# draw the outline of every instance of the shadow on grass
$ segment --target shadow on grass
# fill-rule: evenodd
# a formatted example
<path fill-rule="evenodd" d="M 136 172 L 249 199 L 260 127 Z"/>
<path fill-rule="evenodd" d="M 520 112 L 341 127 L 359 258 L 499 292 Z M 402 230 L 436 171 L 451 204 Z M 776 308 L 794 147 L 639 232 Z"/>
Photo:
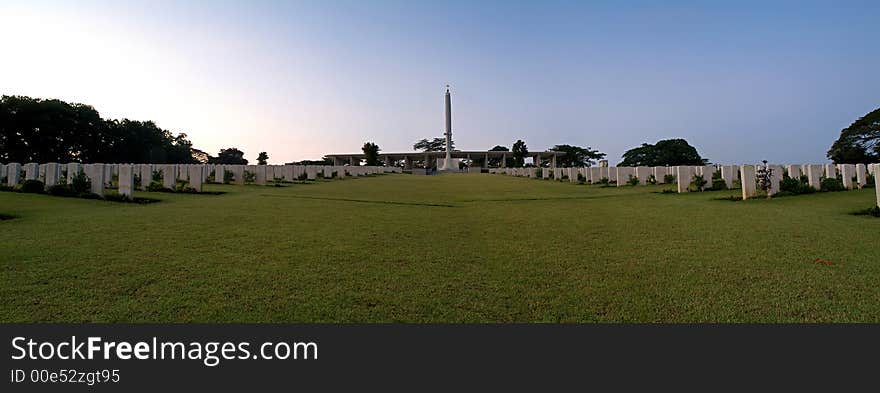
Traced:
<path fill-rule="evenodd" d="M 360 199 L 338 198 L 304 196 L 286 195 L 281 195 L 259 194 L 263 197 L 269 197 L 292 198 L 301 199 L 324 200 L 346 202 L 348 202 L 382 204 L 414 206 L 443 207 L 453 208 L 458 206 L 450 204 L 434 203 L 404 202 L 387 201 L 377 200 L 364 200 Z"/>
<path fill-rule="evenodd" d="M 18 216 L 8 214 L 0 213 L 0 221 L 12 220 L 13 219 L 18 218 Z"/>
<path fill-rule="evenodd" d="M 866 209 L 856 211 L 852 213 L 853 215 L 860 216 L 866 216 L 880 218 L 880 206 L 873 206 L 873 207 Z"/>

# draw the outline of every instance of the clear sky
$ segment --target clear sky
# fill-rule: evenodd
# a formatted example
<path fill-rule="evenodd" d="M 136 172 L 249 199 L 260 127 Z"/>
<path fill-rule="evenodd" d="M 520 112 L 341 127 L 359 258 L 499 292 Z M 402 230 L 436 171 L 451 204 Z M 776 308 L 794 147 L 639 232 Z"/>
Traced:
<path fill-rule="evenodd" d="M 271 163 L 318 158 L 327 153 L 358 152 L 364 141 L 374 141 L 385 151 L 409 151 L 415 140 L 443 135 L 443 86 L 453 85 L 454 138 L 458 149 L 486 149 L 524 139 L 532 151 L 563 143 L 598 148 L 616 164 L 624 151 L 639 144 L 674 137 L 685 138 L 714 163 L 750 163 L 765 159 L 777 163 L 824 162 L 826 150 L 846 125 L 880 105 L 879 2 L 743 1 L 680 2 L 672 1 L 625 2 L 321 1 L 307 2 L 15 1 L 0 0 L 0 94 L 16 94 L 86 103 L 95 106 L 105 118 L 153 119 L 163 128 L 187 133 L 196 146 L 214 155 L 221 147 L 240 147 L 252 161 L 260 151 L 268 151 Z"/>

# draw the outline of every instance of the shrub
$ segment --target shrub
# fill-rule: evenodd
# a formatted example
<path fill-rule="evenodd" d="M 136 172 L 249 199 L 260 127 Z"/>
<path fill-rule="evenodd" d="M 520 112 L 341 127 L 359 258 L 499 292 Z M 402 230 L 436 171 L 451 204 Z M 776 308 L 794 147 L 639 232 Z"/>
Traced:
<path fill-rule="evenodd" d="M 234 176 L 233 172 L 228 170 L 224 170 L 223 183 L 230 183 L 233 181 L 234 177 Z"/>
<path fill-rule="evenodd" d="M 639 185 L 640 181 L 638 178 L 631 175 L 629 175 L 629 178 L 627 182 L 628 185 L 635 186 Z"/>
<path fill-rule="evenodd" d="M 133 181 L 135 189 L 136 188 L 140 188 L 141 186 L 141 180 L 142 182 L 141 176 L 139 173 L 135 173 L 133 176 Z"/>
<path fill-rule="evenodd" d="M 663 189 L 662 192 L 664 194 L 669 194 L 676 193 L 676 191 L 672 189 Z"/>
<path fill-rule="evenodd" d="M 85 174 L 81 169 L 72 179 L 69 188 L 73 194 L 80 194 L 89 193 L 91 189 L 91 181 Z"/>
<path fill-rule="evenodd" d="M 792 195 L 807 194 L 817 191 L 809 185 L 807 178 L 803 176 L 799 178 L 792 178 L 787 175 L 789 174 L 784 174 L 782 181 L 780 183 L 780 192 L 785 193 Z"/>
<path fill-rule="evenodd" d="M 826 192 L 831 192 L 844 191 L 845 189 L 841 180 L 837 178 L 823 178 L 820 183 L 820 190 Z"/>
<path fill-rule="evenodd" d="M 162 182 L 163 180 L 163 172 L 162 170 L 152 171 L 152 181 L 157 182 Z"/>
<path fill-rule="evenodd" d="M 47 191 L 49 195 L 65 197 L 72 197 L 77 195 L 66 185 L 62 184 L 58 184 L 50 187 Z"/>
<path fill-rule="evenodd" d="M 696 191 L 703 191 L 704 188 L 707 183 L 707 182 L 702 176 L 698 175 L 694 175 L 690 184 L 691 188 L 692 188 Z"/>
<path fill-rule="evenodd" d="M 713 178 L 712 183 L 712 188 L 715 190 L 725 190 L 728 188 L 726 183 L 724 179 L 718 178 Z"/>
<path fill-rule="evenodd" d="M 668 184 L 675 182 L 675 178 L 674 175 L 670 174 L 666 174 L 665 176 L 664 174 L 664 181 L 667 185 Z"/>
<path fill-rule="evenodd" d="M 555 179 L 555 175 L 554 170 L 550 169 L 552 170 L 549 170 L 549 177 L 547 178 L 551 179 Z"/>
<path fill-rule="evenodd" d="M 167 192 L 172 191 L 172 190 L 164 188 L 164 186 L 162 182 L 156 181 L 152 181 L 147 187 L 147 191 L 152 192 Z"/>
<path fill-rule="evenodd" d="M 307 173 L 303 172 L 296 178 L 299 180 L 304 181 L 308 179 L 308 177 Z"/>
<path fill-rule="evenodd" d="M 14 187 L 6 185 L 7 184 L 0 184 L 0 191 L 7 191 L 9 192 L 14 191 Z"/>
<path fill-rule="evenodd" d="M 875 179 L 874 175 L 869 173 L 866 177 L 866 182 L 867 182 L 864 188 L 871 188 L 875 187 Z"/>
<path fill-rule="evenodd" d="M 657 180 L 654 174 L 650 175 L 647 181 L 647 184 L 655 185 L 657 184 Z"/>
<path fill-rule="evenodd" d="M 604 177 L 600 179 L 597 184 L 606 185 L 608 185 L 610 182 L 609 178 L 605 177 Z"/>
<path fill-rule="evenodd" d="M 582 173 L 578 173 L 577 177 L 577 181 L 580 183 L 585 183 L 586 179 L 584 175 Z"/>
<path fill-rule="evenodd" d="M 256 174 L 253 172 L 247 171 L 243 171 L 243 176 L 245 184 L 253 183 L 255 182 Z"/>
<path fill-rule="evenodd" d="M 43 182 L 38 180 L 31 179 L 29 180 L 25 180 L 21 188 L 21 193 L 43 193 L 45 189 L 45 186 Z"/>

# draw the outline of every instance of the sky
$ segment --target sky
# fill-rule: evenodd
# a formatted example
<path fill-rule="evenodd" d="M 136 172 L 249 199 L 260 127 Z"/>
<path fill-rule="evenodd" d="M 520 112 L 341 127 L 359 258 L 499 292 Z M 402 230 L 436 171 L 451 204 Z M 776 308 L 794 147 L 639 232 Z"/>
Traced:
<path fill-rule="evenodd" d="M 484 150 L 523 139 L 533 152 L 561 144 L 588 146 L 607 154 L 613 165 L 627 149 L 669 138 L 684 138 L 714 163 L 825 163 L 825 152 L 843 128 L 880 105 L 880 51 L 874 50 L 880 36 L 880 2 L 671 1 L 300 1 L 0 1 L 0 94 L 50 98 L 93 105 L 104 117 L 154 121 L 163 128 L 187 134 L 196 147 L 215 155 L 222 148 L 239 147 L 251 161 L 264 150 L 273 164 L 320 157 L 325 154 L 358 152 L 365 141 L 376 142 L 384 152 L 411 151 L 415 140 L 442 136 L 444 124 L 443 93 L 451 84 L 454 140 L 459 150 Z"/>

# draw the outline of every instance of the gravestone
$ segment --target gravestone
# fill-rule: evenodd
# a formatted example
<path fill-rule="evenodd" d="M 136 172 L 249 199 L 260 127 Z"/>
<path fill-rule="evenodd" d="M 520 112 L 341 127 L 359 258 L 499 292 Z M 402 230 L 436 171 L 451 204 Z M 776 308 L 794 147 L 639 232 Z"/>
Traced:
<path fill-rule="evenodd" d="M 44 184 L 47 191 L 49 188 L 58 184 L 60 173 L 60 168 L 59 164 L 55 163 L 48 163 L 41 166 L 46 168 L 43 170 L 45 171 L 44 176 L 45 181 Z"/>
<path fill-rule="evenodd" d="M 255 184 L 260 185 L 267 185 L 267 165 L 257 165 L 252 167 L 255 174 Z"/>
<path fill-rule="evenodd" d="M 118 194 L 131 198 L 134 186 L 134 169 L 132 165 L 128 164 L 121 164 L 117 166 L 118 174 Z"/>
<path fill-rule="evenodd" d="M 676 171 L 675 175 L 677 184 L 677 192 L 680 193 L 689 192 L 688 188 L 690 184 L 694 172 L 693 167 L 689 166 L 675 166 Z"/>
<path fill-rule="evenodd" d="M 845 189 L 852 190 L 854 187 L 853 178 L 855 174 L 855 166 L 851 164 L 844 164 L 840 165 L 842 181 L 843 185 Z"/>
<path fill-rule="evenodd" d="M 634 176 L 634 168 L 630 167 L 616 167 L 616 179 L 618 187 L 622 186 L 627 185 L 630 178 Z"/>
<path fill-rule="evenodd" d="M 602 175 L 603 168 L 599 167 L 590 167 L 590 179 L 591 183 L 595 184 L 600 182 L 603 176 Z"/>
<path fill-rule="evenodd" d="M 24 165 L 25 175 L 25 180 L 37 180 L 39 172 L 39 165 L 36 163 L 27 163 Z"/>
<path fill-rule="evenodd" d="M 639 166 L 635 168 L 635 175 L 639 180 L 639 185 L 647 185 L 649 180 L 653 173 L 652 167 L 643 166 Z"/>
<path fill-rule="evenodd" d="M 87 164 L 84 168 L 85 175 L 90 178 L 91 186 L 91 192 L 95 194 L 103 196 L 104 195 L 105 181 L 105 177 L 106 171 L 105 164 Z"/>
<path fill-rule="evenodd" d="M 769 168 L 772 170 L 771 175 L 771 183 L 770 194 L 773 195 L 777 194 L 780 190 L 780 184 L 783 178 L 783 167 L 780 165 L 769 165 Z"/>
<path fill-rule="evenodd" d="M 727 165 L 723 165 L 721 168 L 721 177 L 724 181 L 727 188 L 730 189 L 734 188 L 734 174 L 737 168 L 735 166 Z"/>
<path fill-rule="evenodd" d="M 829 178 L 833 178 L 832 179 L 837 177 L 837 169 L 835 165 L 836 164 L 826 164 L 825 167 L 825 177 Z"/>
<path fill-rule="evenodd" d="M 618 172 L 617 173 L 616 167 L 607 167 L 607 172 L 609 181 L 612 182 L 616 182 L 618 178 L 617 176 Z"/>
<path fill-rule="evenodd" d="M 816 190 L 820 190 L 821 186 L 821 181 L 823 170 L 823 166 L 819 164 L 813 164 L 807 166 L 807 170 L 808 184 Z"/>
<path fill-rule="evenodd" d="M 667 168 L 665 167 L 653 167 L 653 174 L 655 178 L 656 184 L 665 184 L 665 177 L 667 173 Z"/>
<path fill-rule="evenodd" d="M 799 179 L 802 174 L 801 169 L 801 165 L 788 165 L 787 167 L 788 175 L 790 178 L 795 179 Z"/>
<path fill-rule="evenodd" d="M 875 164 L 875 171 L 874 176 L 875 186 L 875 190 L 877 202 L 877 206 L 880 207 L 880 172 L 880 164 Z"/>
<path fill-rule="evenodd" d="M 153 180 L 153 164 L 143 164 L 139 166 L 140 180 L 140 190 L 147 190 L 152 182 Z"/>
<path fill-rule="evenodd" d="M 183 164 L 175 165 L 176 169 L 176 178 L 177 180 L 186 181 L 188 180 L 188 174 L 187 165 Z"/>
<path fill-rule="evenodd" d="M 214 183 L 221 184 L 225 184 L 225 169 L 223 165 L 214 165 Z"/>
<path fill-rule="evenodd" d="M 712 164 L 708 166 L 702 166 L 700 170 L 700 175 L 706 183 L 703 187 L 705 189 L 713 189 L 713 176 L 716 169 Z"/>
<path fill-rule="evenodd" d="M 81 163 L 67 163 L 67 184 L 70 185 L 73 183 L 73 179 L 83 170 Z"/>
<path fill-rule="evenodd" d="M 204 171 L 202 165 L 192 165 L 188 167 L 189 174 L 188 175 L 188 187 L 193 189 L 198 192 L 202 192 L 204 180 Z"/>
<path fill-rule="evenodd" d="M 855 164 L 855 169 L 857 181 L 857 185 L 860 190 L 867 184 L 867 168 L 865 164 Z"/>
<path fill-rule="evenodd" d="M 178 174 L 178 165 L 172 164 L 167 164 L 162 168 L 163 174 L 163 187 L 172 190 L 176 189 L 177 180 L 179 175 Z"/>
<path fill-rule="evenodd" d="M 6 169 L 7 185 L 11 187 L 14 187 L 18 185 L 20 181 L 21 171 L 21 165 L 18 163 L 10 163 L 6 165 Z"/>
<path fill-rule="evenodd" d="M 545 179 L 549 179 L 550 175 L 550 168 L 541 168 L 542 170 L 542 178 Z"/>
<path fill-rule="evenodd" d="M 316 166 L 311 165 L 307 165 L 306 168 L 307 179 L 310 180 L 316 180 L 317 176 L 317 170 Z M 357 176 L 361 175 L 358 172 Z M 358 169 L 361 167 L 355 167 Z"/>
<path fill-rule="evenodd" d="M 568 167 L 568 172 L 569 182 L 573 183 L 577 183 L 578 182 L 578 178 L 579 168 L 570 167 L 569 169 Z"/>
<path fill-rule="evenodd" d="M 233 180 L 234 184 L 241 185 L 245 185 L 245 180 L 244 176 L 245 166 L 243 165 L 231 165 L 228 169 L 232 172 L 233 176 Z"/>
<path fill-rule="evenodd" d="M 749 198 L 756 197 L 757 195 L 755 166 L 751 165 L 742 165 L 740 168 L 740 177 L 741 181 L 742 197 L 744 200 Z"/>

